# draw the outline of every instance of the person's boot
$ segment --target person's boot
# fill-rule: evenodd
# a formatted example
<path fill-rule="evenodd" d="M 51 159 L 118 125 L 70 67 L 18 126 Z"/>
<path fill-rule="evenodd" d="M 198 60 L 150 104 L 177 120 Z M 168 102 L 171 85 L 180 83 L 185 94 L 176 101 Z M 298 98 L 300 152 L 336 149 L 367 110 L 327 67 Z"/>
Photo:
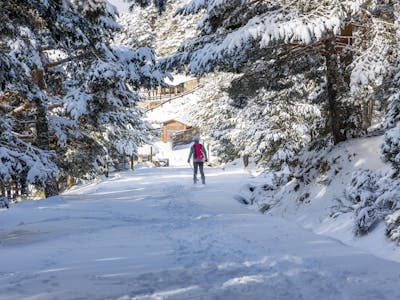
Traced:
<path fill-rule="evenodd" d="M 197 182 L 197 178 L 194 178 L 193 180 L 193 184 L 196 184 Z"/>
<path fill-rule="evenodd" d="M 205 178 L 202 178 L 202 184 L 205 184 Z"/>

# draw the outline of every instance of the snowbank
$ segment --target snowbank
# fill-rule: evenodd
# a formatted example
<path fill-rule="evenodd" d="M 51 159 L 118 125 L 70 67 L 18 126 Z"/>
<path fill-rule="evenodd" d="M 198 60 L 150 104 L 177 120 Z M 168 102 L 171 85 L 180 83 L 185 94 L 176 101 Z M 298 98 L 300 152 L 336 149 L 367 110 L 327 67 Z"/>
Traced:
<path fill-rule="evenodd" d="M 247 185 L 243 187 L 237 198 L 241 203 L 249 204 L 271 216 L 279 216 L 296 223 L 318 234 L 325 235 L 384 258 L 400 262 L 400 248 L 394 243 L 389 241 L 385 236 L 385 230 L 383 222 L 366 235 L 360 236 L 355 236 L 355 222 L 354 209 L 348 202 L 345 206 L 346 196 L 346 191 L 352 179 L 354 172 L 361 170 L 372 170 L 384 173 L 391 169 L 380 160 L 380 146 L 384 137 L 379 136 L 351 140 L 338 145 L 325 155 L 324 159 L 328 162 L 325 169 L 315 170 L 314 179 L 309 183 L 305 183 L 300 179 L 295 178 L 282 185 L 283 174 L 269 173 L 263 174 L 253 180 Z"/>

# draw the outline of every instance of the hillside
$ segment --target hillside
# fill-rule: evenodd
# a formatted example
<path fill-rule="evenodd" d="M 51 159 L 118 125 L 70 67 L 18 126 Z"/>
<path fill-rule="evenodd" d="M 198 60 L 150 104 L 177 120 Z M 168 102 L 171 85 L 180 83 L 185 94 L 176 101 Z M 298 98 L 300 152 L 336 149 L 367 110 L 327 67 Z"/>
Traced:
<path fill-rule="evenodd" d="M 318 158 L 327 163 L 328 168 L 316 168 L 310 164 L 310 173 L 314 173 L 309 177 L 308 183 L 302 182 L 298 179 L 288 179 L 284 172 L 266 172 L 255 178 L 247 185 L 243 187 L 237 198 L 241 203 L 245 202 L 255 209 L 263 211 L 267 217 L 280 217 L 297 224 L 318 234 L 331 237 L 338 240 L 384 258 L 393 260 L 400 261 L 400 251 L 396 241 L 392 241 L 386 235 L 387 226 L 385 226 L 384 218 L 377 220 L 376 224 L 365 234 L 357 235 L 357 212 L 358 204 L 351 201 L 349 196 L 355 176 L 359 175 L 361 171 L 372 171 L 379 174 L 390 174 L 390 166 L 383 163 L 380 157 L 380 148 L 383 138 L 382 136 L 355 139 L 342 143 L 327 151 L 323 156 Z M 399 186 L 381 186 L 386 190 L 398 189 L 393 195 L 396 199 L 399 195 Z"/>

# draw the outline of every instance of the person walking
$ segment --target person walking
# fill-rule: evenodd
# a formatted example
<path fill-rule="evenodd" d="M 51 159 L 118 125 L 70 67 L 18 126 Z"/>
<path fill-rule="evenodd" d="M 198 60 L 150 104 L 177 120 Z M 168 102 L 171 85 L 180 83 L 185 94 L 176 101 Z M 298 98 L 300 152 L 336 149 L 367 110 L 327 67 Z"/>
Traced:
<path fill-rule="evenodd" d="M 200 143 L 200 138 L 196 135 L 193 139 L 193 145 L 191 146 L 188 161 L 189 165 L 190 163 L 191 158 L 193 158 L 193 170 L 194 172 L 193 177 L 193 181 L 195 185 L 197 182 L 197 177 L 198 169 L 200 169 L 202 184 L 205 184 L 204 166 L 204 162 L 208 162 L 207 152 L 203 145 L 201 144 Z"/>

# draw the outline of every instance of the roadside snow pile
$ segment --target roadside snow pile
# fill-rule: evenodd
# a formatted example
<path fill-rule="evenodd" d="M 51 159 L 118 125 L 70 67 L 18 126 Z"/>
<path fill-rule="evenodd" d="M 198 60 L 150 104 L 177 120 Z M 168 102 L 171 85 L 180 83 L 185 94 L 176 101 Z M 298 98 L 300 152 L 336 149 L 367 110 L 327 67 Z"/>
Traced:
<path fill-rule="evenodd" d="M 311 152 L 305 152 L 299 159 L 301 165 L 298 172 L 292 170 L 283 172 L 265 172 L 243 187 L 240 193 L 236 198 L 239 202 L 250 205 L 270 216 L 279 216 L 292 221 L 319 234 L 327 235 L 380 256 L 400 262 L 400 250 L 397 246 L 400 241 L 400 180 L 391 178 L 392 172 L 389 165 L 384 164 L 380 158 L 380 146 L 384 137 L 379 136 L 351 140 L 336 146 L 324 146 Z M 389 243 L 390 239 L 396 243 Z"/>

